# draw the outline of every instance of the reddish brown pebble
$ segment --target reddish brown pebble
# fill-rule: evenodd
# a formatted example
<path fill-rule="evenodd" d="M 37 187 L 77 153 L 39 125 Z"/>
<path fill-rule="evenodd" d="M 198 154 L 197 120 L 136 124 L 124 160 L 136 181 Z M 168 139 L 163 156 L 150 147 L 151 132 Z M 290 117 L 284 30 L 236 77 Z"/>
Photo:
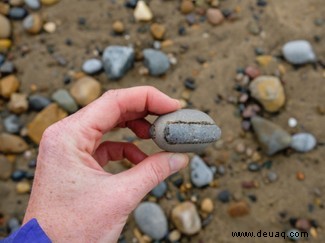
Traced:
<path fill-rule="evenodd" d="M 240 202 L 235 202 L 230 205 L 228 209 L 228 214 L 232 217 L 241 217 L 246 215 L 249 214 L 249 210 L 250 211 L 248 203 L 245 201 L 238 201 Z"/>
<path fill-rule="evenodd" d="M 257 188 L 258 186 L 256 182 L 254 181 L 243 181 L 241 184 L 242 187 L 246 189 Z"/>
<path fill-rule="evenodd" d="M 307 232 L 310 230 L 311 226 L 311 225 L 310 221 L 304 218 L 300 218 L 302 219 L 298 219 L 295 224 L 295 228 L 299 229 L 300 231 Z"/>
<path fill-rule="evenodd" d="M 296 178 L 301 181 L 305 179 L 305 176 L 303 172 L 297 172 L 296 174 Z"/>
<path fill-rule="evenodd" d="M 194 3 L 193 5 L 192 1 L 188 0 L 183 0 L 181 4 L 180 9 L 183 14 L 187 14 L 191 13 L 194 9 Z"/>
<path fill-rule="evenodd" d="M 254 79 L 260 75 L 260 72 L 258 68 L 257 67 L 249 66 L 245 69 L 245 74 L 249 76 L 252 79 Z"/>

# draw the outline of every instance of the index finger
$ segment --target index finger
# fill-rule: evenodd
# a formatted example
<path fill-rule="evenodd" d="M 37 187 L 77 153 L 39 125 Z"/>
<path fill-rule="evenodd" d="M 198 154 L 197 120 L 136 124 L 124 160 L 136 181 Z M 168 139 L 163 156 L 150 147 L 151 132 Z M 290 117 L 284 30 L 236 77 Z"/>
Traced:
<path fill-rule="evenodd" d="M 78 122 L 80 126 L 75 126 L 74 129 L 82 129 L 80 134 L 89 141 L 96 141 L 104 134 L 118 124 L 122 122 L 138 119 L 144 117 L 148 114 L 151 113 L 159 115 L 168 113 L 180 109 L 180 105 L 179 101 L 171 98 L 154 87 L 148 86 L 140 86 L 136 87 L 123 89 L 111 90 L 105 93 L 99 98 L 90 104 L 68 118 L 70 118 Z M 93 147 L 90 151 L 94 149 Z"/>

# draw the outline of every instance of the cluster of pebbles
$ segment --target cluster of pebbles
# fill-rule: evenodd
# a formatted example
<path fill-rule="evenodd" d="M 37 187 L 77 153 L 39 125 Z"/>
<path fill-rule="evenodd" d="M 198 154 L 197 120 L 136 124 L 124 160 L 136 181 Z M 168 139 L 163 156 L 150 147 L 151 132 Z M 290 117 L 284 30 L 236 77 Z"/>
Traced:
<path fill-rule="evenodd" d="M 15 43 L 13 32 L 13 22 L 20 23 L 27 35 L 48 34 L 56 33 L 58 26 L 56 22 L 49 21 L 42 14 L 42 9 L 58 3 L 65 4 L 59 0 L 8 0 L 0 2 L 0 115 L 1 119 L 0 132 L 0 199 L 10 194 L 10 188 L 5 186 L 5 182 L 13 180 L 17 194 L 30 194 L 36 164 L 37 150 L 44 130 L 52 124 L 77 111 L 99 97 L 104 92 L 101 84 L 95 77 L 104 72 L 108 80 L 119 80 L 126 76 L 137 66 L 140 75 L 163 78 L 181 63 L 174 53 L 165 53 L 162 48 L 174 45 L 168 37 L 168 27 L 156 19 L 148 1 L 138 0 L 127 0 L 124 5 L 136 23 L 148 23 L 152 47 L 139 47 L 136 43 L 131 45 L 109 45 L 99 51 L 97 57 L 84 60 L 79 72 L 74 72 L 65 77 L 64 84 L 71 83 L 69 89 L 62 87 L 48 96 L 38 93 L 36 87 L 31 86 L 32 93 L 28 94 L 23 93 L 19 72 L 24 67 L 16 66 L 10 52 Z M 236 97 L 229 97 L 229 102 L 236 106 L 236 114 L 241 120 L 243 133 L 253 133 L 260 148 L 255 150 L 239 142 L 234 149 L 235 154 L 250 161 L 244 168 L 252 173 L 265 172 L 266 183 L 274 183 L 279 180 L 277 172 L 272 170 L 272 156 L 278 154 L 307 153 L 320 146 L 312 131 L 307 131 L 299 127 L 300 121 L 291 116 L 287 123 L 291 129 L 282 127 L 272 120 L 280 114 L 284 113 L 287 100 L 285 83 L 282 76 L 286 73 L 284 63 L 297 67 L 307 65 L 318 65 L 317 56 L 308 40 L 293 40 L 283 44 L 279 56 L 269 55 L 257 50 L 256 65 L 250 65 L 244 68 L 238 68 L 235 79 Z M 226 215 L 231 218 L 246 217 L 254 208 L 257 197 L 251 192 L 245 198 L 230 190 L 218 188 L 218 183 L 230 169 L 222 163 L 217 165 L 203 152 L 191 157 L 188 175 L 177 173 L 158 185 L 135 210 L 134 217 L 136 225 L 133 229 L 134 240 L 140 242 L 164 241 L 171 242 L 187 242 L 213 221 L 216 205 L 226 205 Z M 240 16 L 241 8 L 222 8 L 223 1 L 213 0 L 201 1 L 181 0 L 176 12 L 183 16 L 188 27 L 207 22 L 210 28 L 217 28 L 225 22 L 237 21 Z M 283 213 L 282 218 L 289 218 L 290 227 L 289 231 L 309 232 L 313 237 L 317 237 L 318 222 L 312 218 L 287 216 Z M 17 230 L 20 226 L 22 215 L 5 215 L 0 212 L 0 238 Z M 189 97 L 190 93 L 196 90 L 197 84 L 194 78 L 188 77 L 184 82 L 185 89 L 181 100 L 184 107 L 192 107 Z M 117 20 L 112 23 L 113 35 L 128 39 L 125 22 Z M 59 66 L 66 67 L 67 60 L 48 47 L 48 51 Z M 256 180 L 242 180 L 241 187 L 246 190 L 260 188 Z M 249 22 L 248 27 L 249 32 L 257 36 L 261 31 L 255 22 Z M 26 161 L 26 170 L 17 169 L 14 162 L 21 157 Z M 217 190 L 217 195 L 201 196 L 199 192 L 212 188 Z M 213 149 L 217 150 L 232 138 L 215 142 Z M 185 26 L 179 26 L 178 35 L 183 36 L 187 35 Z M 229 153 L 221 154 L 217 160 L 225 161 L 229 160 Z M 260 8 L 267 7 L 267 1 L 260 0 L 255 3 Z M 300 182 L 305 179 L 304 172 L 297 172 L 296 177 Z M 170 202 L 169 208 L 161 205 L 162 200 Z M 324 116 L 325 108 L 321 106 L 318 112 Z M 125 231 L 120 238 L 120 242 L 125 242 Z M 84 25 L 85 19 L 79 18 L 79 25 Z M 198 62 L 204 66 L 205 60 L 198 58 Z M 66 44 L 71 46 L 71 41 L 67 39 Z M 319 197 L 320 191 L 314 193 Z M 22 49 L 22 53 L 30 51 Z"/>

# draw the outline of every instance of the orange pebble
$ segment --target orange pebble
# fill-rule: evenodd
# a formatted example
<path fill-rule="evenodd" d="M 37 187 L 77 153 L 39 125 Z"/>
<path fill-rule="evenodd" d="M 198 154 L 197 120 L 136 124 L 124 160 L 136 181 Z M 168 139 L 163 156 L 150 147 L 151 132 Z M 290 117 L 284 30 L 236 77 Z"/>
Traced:
<path fill-rule="evenodd" d="M 297 172 L 296 174 L 296 178 L 301 181 L 305 179 L 305 176 L 303 172 Z"/>

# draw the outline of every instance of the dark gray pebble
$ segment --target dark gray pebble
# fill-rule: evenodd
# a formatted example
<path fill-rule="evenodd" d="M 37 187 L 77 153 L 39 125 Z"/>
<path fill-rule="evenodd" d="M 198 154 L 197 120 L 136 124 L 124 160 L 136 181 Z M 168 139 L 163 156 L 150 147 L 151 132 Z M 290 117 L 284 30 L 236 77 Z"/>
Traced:
<path fill-rule="evenodd" d="M 223 202 L 221 203 L 226 203 L 230 201 L 231 195 L 229 191 L 228 190 L 224 190 L 220 192 L 217 197 L 219 201 Z"/>
<path fill-rule="evenodd" d="M 36 94 L 29 97 L 29 107 L 30 109 L 35 111 L 39 111 L 43 109 L 48 106 L 51 102 L 49 99 L 43 96 Z"/>
<path fill-rule="evenodd" d="M 18 170 L 20 169 L 16 170 L 12 173 L 11 178 L 12 180 L 18 182 L 16 181 L 20 181 L 25 178 L 26 175 L 26 171 L 20 170 Z"/>
<path fill-rule="evenodd" d="M 26 9 L 19 7 L 14 7 L 10 8 L 8 15 L 10 19 L 17 20 L 21 20 L 26 17 L 28 13 Z"/>
<path fill-rule="evenodd" d="M 156 198 L 160 198 L 164 195 L 167 190 L 167 183 L 164 181 L 162 182 L 155 187 L 150 193 L 152 195 L 156 197 Z"/>

